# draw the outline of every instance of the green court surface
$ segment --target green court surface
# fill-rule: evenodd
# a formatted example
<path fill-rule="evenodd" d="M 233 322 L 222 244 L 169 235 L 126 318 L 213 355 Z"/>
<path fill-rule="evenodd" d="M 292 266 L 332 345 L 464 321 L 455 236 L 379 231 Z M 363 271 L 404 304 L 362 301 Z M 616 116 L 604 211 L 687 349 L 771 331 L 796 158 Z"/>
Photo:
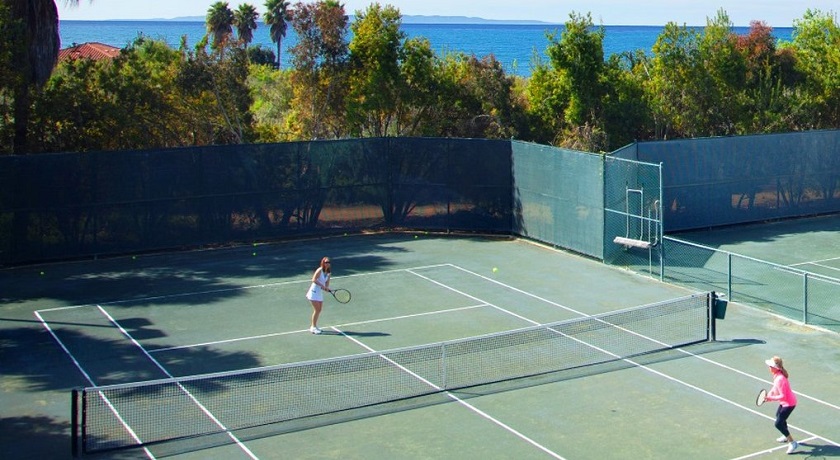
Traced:
<path fill-rule="evenodd" d="M 819 275 L 840 279 L 840 240 L 837 236 L 840 229 L 840 215 L 830 215 L 810 218 L 804 218 L 757 224 L 736 226 L 706 231 L 697 231 L 684 233 L 679 236 L 712 247 L 807 271 Z"/>
<path fill-rule="evenodd" d="M 518 239 L 397 233 L 350 236 L 179 253 L 146 255 L 16 268 L 0 272 L 2 391 L 0 442 L 2 458 L 69 458 L 71 453 L 70 402 L 71 389 L 239 370 L 371 353 L 486 335 L 551 323 L 584 321 L 591 316 L 683 297 L 694 292 L 571 254 Z M 237 458 L 540 459 L 735 459 L 783 457 L 787 446 L 775 443 L 774 404 L 755 407 L 755 393 L 771 383 L 764 360 L 776 354 L 784 358 L 800 402 L 790 419 L 793 436 L 803 442 L 796 454 L 809 458 L 840 457 L 840 336 L 731 302 L 713 341 L 529 377 L 459 389 L 287 422 L 238 430 L 223 434 L 88 455 L 92 458 Z M 333 259 L 333 287 L 350 289 L 354 299 L 345 306 L 327 298 L 319 324 L 325 333 L 317 336 L 307 332 L 311 308 L 304 296 L 312 272 L 323 255 Z M 330 399 L 331 375 L 324 375 L 324 390 L 288 397 L 262 394 L 287 406 Z M 212 417 L 215 409 L 196 392 L 196 425 Z M 232 397 L 223 402 L 237 411 L 257 410 L 255 400 Z M 155 423 L 185 423 L 181 413 Z M 616 327 L 616 343 L 628 340 L 628 332 Z M 479 361 L 464 366 L 482 368 Z"/>

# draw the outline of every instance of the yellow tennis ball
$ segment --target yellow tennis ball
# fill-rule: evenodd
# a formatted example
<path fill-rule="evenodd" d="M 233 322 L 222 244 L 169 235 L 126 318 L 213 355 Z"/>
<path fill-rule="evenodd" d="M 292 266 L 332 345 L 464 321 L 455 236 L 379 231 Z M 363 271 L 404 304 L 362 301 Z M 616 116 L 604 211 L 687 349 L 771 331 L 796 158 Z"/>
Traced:
<path fill-rule="evenodd" d="M 492 273 L 493 271 L 494 273 L 498 271 L 498 268 L 497 267 L 493 267 L 492 269 Z"/>

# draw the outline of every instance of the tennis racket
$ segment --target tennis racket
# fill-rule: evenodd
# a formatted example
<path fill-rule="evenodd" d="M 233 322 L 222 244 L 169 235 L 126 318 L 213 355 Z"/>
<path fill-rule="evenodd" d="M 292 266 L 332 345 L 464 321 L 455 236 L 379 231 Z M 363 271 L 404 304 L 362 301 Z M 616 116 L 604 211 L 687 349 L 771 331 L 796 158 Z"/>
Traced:
<path fill-rule="evenodd" d="M 346 289 L 333 289 L 329 291 L 337 302 L 344 304 L 350 302 L 351 298 L 351 292 Z"/>
<path fill-rule="evenodd" d="M 766 401 L 767 392 L 765 389 L 761 389 L 758 394 L 756 398 L 756 405 L 759 406 L 763 405 Z"/>

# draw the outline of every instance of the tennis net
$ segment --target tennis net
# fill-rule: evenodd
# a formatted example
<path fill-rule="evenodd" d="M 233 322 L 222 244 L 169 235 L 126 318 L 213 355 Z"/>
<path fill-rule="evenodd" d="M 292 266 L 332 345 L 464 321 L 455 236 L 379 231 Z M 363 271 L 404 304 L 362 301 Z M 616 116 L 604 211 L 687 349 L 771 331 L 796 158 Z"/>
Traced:
<path fill-rule="evenodd" d="M 138 446 L 274 424 L 458 389 L 604 363 L 713 339 L 712 293 L 703 293 L 603 314 L 486 335 L 407 348 L 245 370 L 125 384 L 83 388 L 73 391 L 73 431 L 74 453 L 80 446 L 83 453 Z"/>

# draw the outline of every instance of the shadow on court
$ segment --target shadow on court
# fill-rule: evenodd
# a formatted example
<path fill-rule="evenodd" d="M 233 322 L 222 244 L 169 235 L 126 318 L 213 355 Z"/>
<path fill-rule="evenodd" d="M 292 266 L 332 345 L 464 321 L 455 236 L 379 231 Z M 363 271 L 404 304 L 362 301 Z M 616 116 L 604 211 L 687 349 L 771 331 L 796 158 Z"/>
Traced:
<path fill-rule="evenodd" d="M 367 332 L 345 331 L 338 332 L 329 330 L 322 330 L 321 335 L 327 335 L 343 337 L 343 336 L 358 337 L 387 337 L 392 335 L 384 332 Z"/>
<path fill-rule="evenodd" d="M 816 444 L 816 441 L 811 441 L 807 442 L 799 442 L 800 448 L 791 455 L 807 456 L 807 458 L 819 458 L 840 457 L 840 447 L 832 445 Z"/>
<path fill-rule="evenodd" d="M 332 412 L 234 431 L 236 437 L 243 442 L 375 417 L 455 402 L 459 399 L 464 400 L 564 381 L 579 379 L 650 365 L 754 345 L 765 344 L 763 340 L 747 339 L 738 339 L 729 341 L 705 342 L 676 349 L 652 352 L 592 365 L 588 365 L 526 377 L 446 391 L 437 391 L 430 394 L 345 410 Z M 231 443 L 231 439 L 223 432 L 186 439 L 166 441 L 150 445 L 150 449 L 157 456 L 170 456 L 214 448 Z M 821 449 L 833 456 L 838 450 L 830 446 L 801 445 Z M 330 335 L 339 335 L 332 331 Z"/>

